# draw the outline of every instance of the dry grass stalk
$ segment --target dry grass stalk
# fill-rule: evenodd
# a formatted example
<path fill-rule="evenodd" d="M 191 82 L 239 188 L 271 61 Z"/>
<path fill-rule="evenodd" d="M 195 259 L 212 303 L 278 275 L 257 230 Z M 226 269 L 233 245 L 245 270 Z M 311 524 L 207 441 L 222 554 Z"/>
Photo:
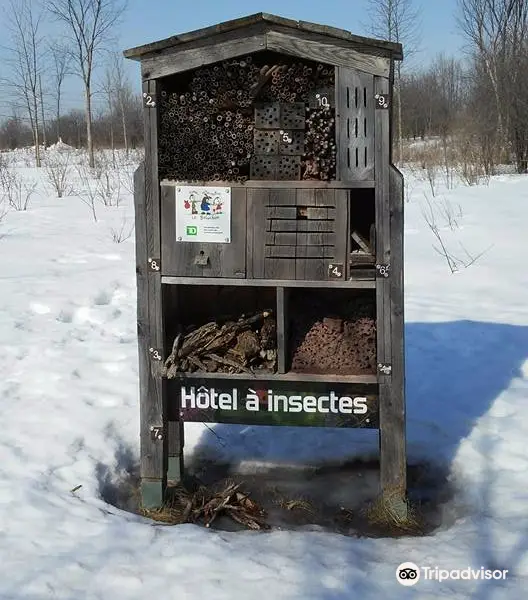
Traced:
<path fill-rule="evenodd" d="M 412 506 L 404 499 L 401 490 L 395 488 L 392 490 L 386 491 L 384 495 L 375 500 L 366 510 L 366 516 L 370 524 L 385 529 L 389 529 L 393 534 L 404 533 L 414 535 L 419 535 L 423 530 L 423 526 L 418 515 Z"/>

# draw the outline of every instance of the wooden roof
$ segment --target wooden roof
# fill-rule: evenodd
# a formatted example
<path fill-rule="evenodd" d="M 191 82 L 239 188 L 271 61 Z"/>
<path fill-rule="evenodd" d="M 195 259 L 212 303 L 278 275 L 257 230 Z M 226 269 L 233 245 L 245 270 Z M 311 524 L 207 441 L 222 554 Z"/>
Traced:
<path fill-rule="evenodd" d="M 354 35 L 348 31 L 333 27 L 326 26 L 303 21 L 296 21 L 265 13 L 259 13 L 249 16 L 224 22 L 216 25 L 177 35 L 158 41 L 125 50 L 123 54 L 127 58 L 140 61 L 169 50 L 174 53 L 194 45 L 200 40 L 203 45 L 210 37 L 210 43 L 214 45 L 219 35 L 231 32 L 236 37 L 243 38 L 255 30 L 255 26 L 261 25 L 264 34 L 275 31 L 294 34 L 298 37 L 304 33 L 307 37 L 315 35 L 321 40 L 330 45 L 334 44 L 338 47 L 348 47 L 352 50 L 365 54 L 372 54 L 376 56 L 383 56 L 397 60 L 403 60 L 403 52 L 401 44 Z"/>

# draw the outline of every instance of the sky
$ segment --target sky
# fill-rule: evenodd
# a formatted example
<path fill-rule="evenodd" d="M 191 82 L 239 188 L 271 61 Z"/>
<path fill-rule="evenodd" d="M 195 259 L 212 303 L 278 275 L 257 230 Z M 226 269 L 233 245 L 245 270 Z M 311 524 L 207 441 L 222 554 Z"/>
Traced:
<path fill-rule="evenodd" d="M 118 51 L 228 20 L 260 12 L 266 12 L 289 18 L 339 27 L 360 35 L 368 35 L 368 0 L 193 0 L 189 2 L 178 2 L 174 0 L 128 0 L 128 6 L 117 32 L 117 37 L 110 50 Z M 418 52 L 412 59 L 412 66 L 426 65 L 440 52 L 451 55 L 460 53 L 463 40 L 458 36 L 455 16 L 457 0 L 414 0 L 415 6 L 421 10 L 421 41 Z M 8 52 L 5 47 L 9 43 L 8 24 L 9 5 L 12 0 L 0 0 L 0 79 L 10 76 L 7 64 Z M 65 84 L 63 92 L 65 110 L 83 107 L 82 88 L 78 79 L 72 76 Z M 4 86 L 0 86 L 0 121 L 12 113 L 12 108 L 20 103 L 11 97 Z M 140 73 L 138 63 L 126 60 L 126 70 L 136 90 L 140 89 Z M 60 31 L 55 23 L 44 24 L 43 33 L 46 40 L 58 37 Z M 105 101 L 100 93 L 94 99 L 96 107 L 102 107 Z M 50 85 L 44 77 L 43 90 L 49 89 Z M 50 98 L 45 104 L 53 105 Z M 31 0 L 36 5 L 40 0 Z"/>

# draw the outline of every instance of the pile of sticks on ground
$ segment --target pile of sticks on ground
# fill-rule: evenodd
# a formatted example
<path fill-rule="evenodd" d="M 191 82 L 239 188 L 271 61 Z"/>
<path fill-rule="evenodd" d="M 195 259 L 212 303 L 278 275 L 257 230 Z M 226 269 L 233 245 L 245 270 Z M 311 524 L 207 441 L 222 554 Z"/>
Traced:
<path fill-rule="evenodd" d="M 263 311 L 249 316 L 245 316 L 236 321 L 229 321 L 221 325 L 216 322 L 210 322 L 186 333 L 181 333 L 176 336 L 170 356 L 166 360 L 163 373 L 166 378 L 173 379 L 179 373 L 200 371 L 205 372 L 246 373 L 253 374 L 255 368 L 273 371 L 276 363 L 276 323 L 271 311 Z"/>
<path fill-rule="evenodd" d="M 181 487 L 175 488 L 173 495 L 173 510 L 178 507 L 182 510 L 180 523 L 201 523 L 209 528 L 217 517 L 224 515 L 252 530 L 270 529 L 264 520 L 266 513 L 246 494 L 240 491 L 241 484 L 236 484 L 232 482 L 227 482 L 224 488 L 215 492 L 201 486 L 195 493 L 190 493 Z"/>

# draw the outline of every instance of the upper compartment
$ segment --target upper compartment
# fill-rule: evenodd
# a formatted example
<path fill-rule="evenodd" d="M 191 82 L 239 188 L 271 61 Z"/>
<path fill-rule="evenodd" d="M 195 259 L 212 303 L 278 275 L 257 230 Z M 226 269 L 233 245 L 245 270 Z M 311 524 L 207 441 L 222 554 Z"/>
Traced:
<path fill-rule="evenodd" d="M 403 58 L 400 44 L 356 36 L 343 30 L 260 13 L 125 51 L 125 56 L 141 61 L 143 79 L 150 81 L 147 101 L 156 107 L 159 178 L 192 183 L 224 182 L 232 186 L 243 185 L 253 181 L 305 182 L 309 185 L 330 185 L 342 182 L 373 182 L 375 178 L 374 149 L 374 120 L 376 86 L 375 77 L 390 78 L 392 61 Z"/>

